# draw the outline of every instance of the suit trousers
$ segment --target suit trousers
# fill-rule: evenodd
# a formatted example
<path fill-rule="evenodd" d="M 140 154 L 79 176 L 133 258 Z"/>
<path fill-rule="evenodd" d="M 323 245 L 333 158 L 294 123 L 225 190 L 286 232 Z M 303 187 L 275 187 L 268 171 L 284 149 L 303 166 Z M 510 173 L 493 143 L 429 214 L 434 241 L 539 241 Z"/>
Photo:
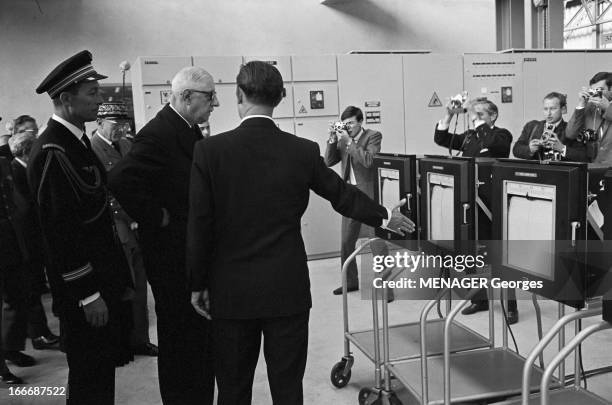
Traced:
<path fill-rule="evenodd" d="M 209 338 L 210 332 L 210 322 L 196 313 L 190 303 L 190 293 L 188 289 L 184 258 L 185 254 L 184 233 L 178 227 L 174 229 L 164 229 L 152 237 L 149 233 L 142 233 L 142 245 L 147 276 L 154 296 L 158 336 L 158 364 L 159 386 L 163 405 L 212 405 L 214 396 L 214 376 Z"/>
<path fill-rule="evenodd" d="M 8 267 L 4 269 L 4 288 L 2 298 L 4 302 L 2 314 L 3 319 L 2 326 L 2 342 L 4 351 L 20 351 L 25 349 L 25 342 L 27 334 L 28 312 L 28 284 L 23 265 Z"/>
<path fill-rule="evenodd" d="M 123 250 L 131 270 L 134 284 L 134 297 L 132 303 L 133 317 L 134 327 L 132 331 L 130 340 L 133 347 L 144 344 L 150 343 L 149 330 L 149 326 L 147 300 L 147 280 L 142 253 L 136 241 L 134 240 L 127 243 L 122 243 Z"/>
<path fill-rule="evenodd" d="M 68 376 L 67 405 L 110 405 L 114 404 L 116 354 L 119 343 L 120 325 L 116 310 L 112 303 L 106 302 L 109 312 L 109 318 L 105 327 L 95 328 L 89 325 L 85 318 L 83 309 L 75 305 L 64 304 L 60 310 L 60 316 L 69 372 Z"/>
<path fill-rule="evenodd" d="M 372 228 L 356 220 L 349 218 L 343 216 L 341 226 L 341 265 L 343 265 L 347 259 L 354 251 L 356 243 L 360 236 L 373 237 Z M 347 268 L 347 285 L 350 287 L 358 287 L 359 285 L 358 270 L 356 261 L 352 261 Z"/>
<path fill-rule="evenodd" d="M 307 359 L 309 311 L 295 315 L 273 318 L 251 319 L 213 319 L 213 349 L 215 356 L 215 370 L 219 392 L 218 405 L 247 405 L 251 404 L 254 375 L 259 356 L 262 334 L 264 343 L 264 353 L 273 405 L 303 405 L 303 390 L 302 383 Z"/>

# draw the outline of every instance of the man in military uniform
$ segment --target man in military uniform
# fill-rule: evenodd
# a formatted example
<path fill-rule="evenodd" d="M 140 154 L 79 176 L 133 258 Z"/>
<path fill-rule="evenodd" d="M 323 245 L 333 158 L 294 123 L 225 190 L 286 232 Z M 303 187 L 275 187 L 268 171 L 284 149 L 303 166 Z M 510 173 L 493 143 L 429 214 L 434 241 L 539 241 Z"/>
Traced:
<path fill-rule="evenodd" d="M 115 235 L 107 197 L 105 169 L 92 150 L 90 142 L 83 130 L 85 122 L 95 120 L 102 99 L 98 80 L 106 77 L 96 72 L 91 64 L 92 58 L 90 51 L 82 51 L 61 63 L 46 77 L 36 90 L 38 94 L 47 92 L 53 101 L 54 113 L 45 130 L 33 145 L 28 166 L 28 179 L 37 203 L 48 262 L 48 277 L 59 301 L 59 309 L 69 369 L 67 404 L 114 404 L 115 366 L 125 361 L 122 341 L 127 325 L 129 309 L 125 303 L 132 295 L 129 269 Z"/>
<path fill-rule="evenodd" d="M 121 207 L 113 197 L 110 202 L 117 233 L 130 267 L 135 289 L 135 293 L 133 301 L 133 312 L 134 328 L 131 334 L 130 341 L 134 354 L 153 356 L 157 356 L 158 352 L 157 346 L 150 342 L 147 302 L 147 282 L 142 253 L 138 243 L 136 232 L 137 224 Z M 126 104 L 122 102 L 108 102 L 102 104 L 98 110 L 97 129 L 91 140 L 92 148 L 104 166 L 107 172 L 128 153 L 133 143 L 124 138 L 129 128 L 129 117 Z"/>

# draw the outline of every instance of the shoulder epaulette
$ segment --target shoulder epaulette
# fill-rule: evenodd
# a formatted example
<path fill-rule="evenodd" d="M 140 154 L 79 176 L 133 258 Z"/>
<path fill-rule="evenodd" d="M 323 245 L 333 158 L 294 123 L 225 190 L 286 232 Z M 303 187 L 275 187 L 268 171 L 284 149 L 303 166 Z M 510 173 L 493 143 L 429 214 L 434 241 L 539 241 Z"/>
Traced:
<path fill-rule="evenodd" d="M 43 150 L 48 149 L 56 149 L 61 151 L 65 153 L 65 149 L 59 145 L 57 144 L 51 143 L 47 143 L 49 144 L 44 144 L 42 147 Z"/>

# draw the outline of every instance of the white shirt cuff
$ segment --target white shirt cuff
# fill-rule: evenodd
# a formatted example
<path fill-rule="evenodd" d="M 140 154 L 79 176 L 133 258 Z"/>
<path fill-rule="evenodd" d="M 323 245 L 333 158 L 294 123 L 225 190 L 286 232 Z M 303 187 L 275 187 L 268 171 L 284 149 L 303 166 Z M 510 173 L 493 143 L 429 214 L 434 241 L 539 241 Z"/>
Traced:
<path fill-rule="evenodd" d="M 91 303 L 96 300 L 100 297 L 100 293 L 98 292 L 94 293 L 94 294 L 79 301 L 79 306 L 82 307 L 83 307 Z"/>
<path fill-rule="evenodd" d="M 574 109 L 579 110 L 581 110 L 585 108 L 586 107 L 582 107 L 578 106 Z"/>
<path fill-rule="evenodd" d="M 438 121 L 437 128 L 438 130 L 443 131 L 448 130 L 449 126 L 450 125 L 445 125 L 442 119 Z"/>
<path fill-rule="evenodd" d="M 387 219 L 383 219 L 380 227 L 386 229 L 388 229 L 387 226 L 391 218 L 392 214 L 392 212 L 389 208 L 385 207 L 385 208 L 387 211 L 387 215 L 388 215 Z"/>
<path fill-rule="evenodd" d="M 566 157 L 567 146 L 564 145 L 561 154 L 562 157 Z"/>

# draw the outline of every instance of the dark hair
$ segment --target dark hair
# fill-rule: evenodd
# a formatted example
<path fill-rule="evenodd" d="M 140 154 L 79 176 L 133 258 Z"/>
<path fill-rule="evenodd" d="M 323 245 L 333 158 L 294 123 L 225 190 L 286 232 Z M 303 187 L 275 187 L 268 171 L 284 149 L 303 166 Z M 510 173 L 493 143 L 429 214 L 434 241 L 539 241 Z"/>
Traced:
<path fill-rule="evenodd" d="M 22 115 L 18 117 L 13 121 L 13 127 L 14 129 L 28 122 L 32 122 L 35 124 L 36 124 L 36 120 L 32 117 L 28 115 Z"/>
<path fill-rule="evenodd" d="M 567 103 L 567 96 L 558 92 L 553 92 L 548 93 L 544 98 L 544 100 L 557 98 L 559 101 L 561 109 L 562 108 L 566 107 Z"/>
<path fill-rule="evenodd" d="M 606 82 L 606 86 L 611 88 L 612 84 L 612 74 L 609 72 L 598 72 L 590 79 L 589 84 L 590 85 L 591 85 L 600 81 L 605 80 Z"/>
<path fill-rule="evenodd" d="M 275 107 L 279 104 L 284 95 L 283 79 L 279 71 L 274 67 L 267 63 L 259 61 L 252 61 L 241 66 L 240 70 L 237 76 L 237 85 L 244 93 L 249 101 L 257 104 Z"/>
<path fill-rule="evenodd" d="M 472 107 L 479 104 L 484 106 L 484 108 L 490 116 L 494 114 L 498 117 L 499 115 L 498 107 L 491 101 L 489 100 L 485 97 L 477 97 L 469 102 L 470 107 Z"/>
<path fill-rule="evenodd" d="M 363 114 L 362 110 L 357 107 L 353 106 L 348 106 L 343 112 L 341 115 L 341 120 L 344 120 L 351 117 L 355 116 L 358 122 L 362 122 L 363 120 Z"/>

